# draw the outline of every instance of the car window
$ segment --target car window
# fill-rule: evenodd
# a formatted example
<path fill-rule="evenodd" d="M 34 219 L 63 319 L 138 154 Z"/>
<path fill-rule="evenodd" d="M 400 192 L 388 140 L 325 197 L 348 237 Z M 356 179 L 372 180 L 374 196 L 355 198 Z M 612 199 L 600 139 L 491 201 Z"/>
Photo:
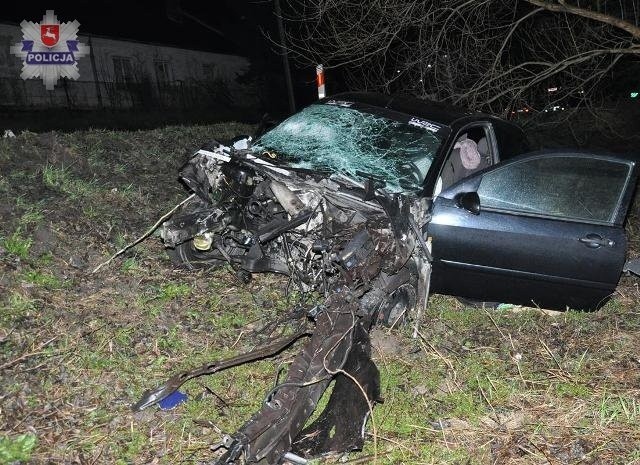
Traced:
<path fill-rule="evenodd" d="M 260 137 L 251 149 L 258 153 L 266 151 L 279 163 L 296 167 L 344 174 L 364 182 L 368 177 L 384 180 L 388 191 L 397 192 L 419 190 L 442 141 L 438 131 L 443 126 L 406 115 L 399 120 L 350 107 L 331 104 L 314 104 L 292 116 Z"/>
<path fill-rule="evenodd" d="M 486 127 L 482 126 L 477 126 L 466 129 L 459 134 L 443 166 L 434 191 L 434 197 L 440 194 L 441 190 L 445 189 L 464 178 L 493 164 L 494 156 L 492 152 L 489 133 Z"/>
<path fill-rule="evenodd" d="M 496 209 L 593 222 L 613 222 L 623 193 L 630 168 L 629 164 L 609 160 L 571 156 L 559 157 L 537 158 L 511 164 L 483 176 L 478 191 L 482 208 Z"/>

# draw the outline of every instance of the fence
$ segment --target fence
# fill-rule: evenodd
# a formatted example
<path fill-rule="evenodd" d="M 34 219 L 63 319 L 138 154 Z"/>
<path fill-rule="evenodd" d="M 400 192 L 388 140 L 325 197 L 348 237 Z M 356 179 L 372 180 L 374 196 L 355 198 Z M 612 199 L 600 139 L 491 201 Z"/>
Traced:
<path fill-rule="evenodd" d="M 251 105 L 253 89 L 220 79 L 203 81 L 175 81 L 164 83 L 149 81 L 138 82 L 76 81 L 65 79 L 60 80 L 53 91 L 47 91 L 40 79 L 23 80 L 19 78 L 0 78 L 0 108 L 13 109 L 63 108 L 76 109 L 95 109 L 99 108 L 122 109 L 181 108 L 198 108 L 237 104 Z"/>

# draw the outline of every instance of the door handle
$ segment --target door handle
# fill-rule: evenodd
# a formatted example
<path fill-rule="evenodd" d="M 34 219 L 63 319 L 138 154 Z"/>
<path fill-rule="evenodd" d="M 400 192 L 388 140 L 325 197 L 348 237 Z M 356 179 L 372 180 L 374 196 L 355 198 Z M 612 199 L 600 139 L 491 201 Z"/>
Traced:
<path fill-rule="evenodd" d="M 612 247 L 615 245 L 615 242 L 607 238 L 603 238 L 601 235 L 591 233 L 586 235 L 578 240 L 585 245 L 590 248 L 598 248 L 603 246 Z"/>

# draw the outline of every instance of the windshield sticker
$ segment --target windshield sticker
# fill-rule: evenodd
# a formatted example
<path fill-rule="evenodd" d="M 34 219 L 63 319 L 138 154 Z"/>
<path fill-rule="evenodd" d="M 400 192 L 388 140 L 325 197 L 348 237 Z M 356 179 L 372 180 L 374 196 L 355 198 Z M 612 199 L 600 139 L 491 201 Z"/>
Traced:
<path fill-rule="evenodd" d="M 329 105 L 336 105 L 342 107 L 348 108 L 352 106 L 353 102 L 332 99 L 325 102 L 325 103 Z"/>
<path fill-rule="evenodd" d="M 431 132 L 438 132 L 442 127 L 429 121 L 420 119 L 413 117 L 408 122 L 408 124 L 414 126 L 422 128 Z"/>

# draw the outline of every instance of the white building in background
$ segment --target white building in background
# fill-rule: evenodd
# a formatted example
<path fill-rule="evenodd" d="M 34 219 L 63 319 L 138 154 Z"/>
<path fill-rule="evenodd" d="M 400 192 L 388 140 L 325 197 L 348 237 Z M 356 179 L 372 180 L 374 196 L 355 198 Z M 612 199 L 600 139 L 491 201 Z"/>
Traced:
<path fill-rule="evenodd" d="M 143 107 L 156 105 L 165 106 L 188 106 L 206 102 L 207 98 L 232 98 L 242 100 L 250 98 L 251 91 L 238 83 L 237 78 L 248 72 L 250 64 L 247 58 L 238 56 L 185 49 L 171 46 L 82 34 L 78 35 L 80 42 L 91 46 L 91 55 L 78 60 L 80 78 L 76 81 L 59 79 L 54 91 L 46 91 L 41 79 L 22 80 L 20 76 L 22 61 L 10 53 L 10 47 L 23 39 L 20 25 L 0 23 L 0 107 L 57 107 L 90 108 L 98 107 L 117 108 Z"/>

